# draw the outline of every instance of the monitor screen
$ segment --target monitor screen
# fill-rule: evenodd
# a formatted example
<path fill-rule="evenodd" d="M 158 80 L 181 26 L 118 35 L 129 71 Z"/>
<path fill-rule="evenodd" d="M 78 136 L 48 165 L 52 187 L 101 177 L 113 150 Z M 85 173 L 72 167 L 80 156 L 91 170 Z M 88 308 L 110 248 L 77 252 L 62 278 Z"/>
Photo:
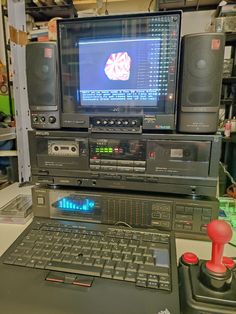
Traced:
<path fill-rule="evenodd" d="M 171 13 L 156 13 L 76 19 L 58 21 L 61 88 L 61 96 L 63 112 L 118 112 L 133 110 L 137 113 L 174 113 L 176 98 L 176 86 L 178 67 L 180 32 L 180 20 L 181 16 L 179 12 Z"/>

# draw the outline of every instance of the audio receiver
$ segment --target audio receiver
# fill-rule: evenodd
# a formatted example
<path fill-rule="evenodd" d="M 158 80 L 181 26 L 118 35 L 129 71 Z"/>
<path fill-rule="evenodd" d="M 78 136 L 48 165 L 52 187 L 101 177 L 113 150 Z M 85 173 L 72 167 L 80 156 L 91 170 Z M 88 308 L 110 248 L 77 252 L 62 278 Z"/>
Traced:
<path fill-rule="evenodd" d="M 72 189 L 54 189 L 41 186 L 37 186 L 32 189 L 34 215 L 38 217 L 72 220 L 108 224 L 118 224 L 129 225 L 133 227 L 138 227 L 151 228 L 163 230 L 171 230 L 175 231 L 176 235 L 185 238 L 204 238 L 207 224 L 218 216 L 218 202 L 215 198 L 201 197 L 194 199 L 187 196 L 179 196 L 145 193 L 141 195 L 137 193 L 107 192 L 103 190 Z"/>

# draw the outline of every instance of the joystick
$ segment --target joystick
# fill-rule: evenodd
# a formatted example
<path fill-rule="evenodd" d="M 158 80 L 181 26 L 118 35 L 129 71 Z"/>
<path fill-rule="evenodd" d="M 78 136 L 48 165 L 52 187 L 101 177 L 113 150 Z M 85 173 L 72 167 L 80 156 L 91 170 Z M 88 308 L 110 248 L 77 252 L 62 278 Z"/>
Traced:
<path fill-rule="evenodd" d="M 208 224 L 207 231 L 209 237 L 212 241 L 212 255 L 210 261 L 199 260 L 195 254 L 190 252 L 185 253 L 181 256 L 178 269 L 179 273 L 180 296 L 181 306 L 181 312 L 185 314 L 211 314 L 215 313 L 230 314 L 236 313 L 236 269 L 234 261 L 232 259 L 223 256 L 224 245 L 228 243 L 232 236 L 232 230 L 229 224 L 224 221 L 215 220 Z"/>
<path fill-rule="evenodd" d="M 206 268 L 210 271 L 218 273 L 223 273 L 227 271 L 226 267 L 222 262 L 223 255 L 224 245 L 228 243 L 232 237 L 232 230 L 229 224 L 224 222 L 225 221 L 214 220 L 208 225 L 207 232 L 209 237 L 212 241 L 212 256 L 211 260 L 206 262 Z"/>

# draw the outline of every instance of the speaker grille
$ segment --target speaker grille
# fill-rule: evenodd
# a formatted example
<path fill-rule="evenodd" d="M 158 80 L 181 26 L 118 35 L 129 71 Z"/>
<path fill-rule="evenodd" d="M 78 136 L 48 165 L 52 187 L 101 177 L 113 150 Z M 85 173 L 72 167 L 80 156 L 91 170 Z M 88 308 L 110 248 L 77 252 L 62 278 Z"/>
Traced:
<path fill-rule="evenodd" d="M 214 133 L 217 131 L 218 115 L 221 90 L 224 53 L 225 35 L 222 33 L 201 33 L 199 34 L 193 34 L 184 36 L 182 42 L 182 46 L 180 70 L 179 86 L 178 113 L 177 117 L 178 121 L 178 131 L 185 133 L 197 133 L 201 134 L 208 133 Z"/>
<path fill-rule="evenodd" d="M 197 106 L 204 107 L 218 107 L 219 103 L 221 88 L 221 81 L 223 64 L 224 48 L 224 36 L 221 34 L 212 34 L 205 33 L 185 36 L 183 42 L 182 69 L 182 75 L 181 79 L 182 83 L 182 87 L 180 92 L 181 96 L 181 107 L 193 107 Z"/>
<path fill-rule="evenodd" d="M 26 63 L 27 83 L 29 103 L 29 107 L 52 106 L 58 106 L 58 88 L 57 65 L 57 49 L 56 43 L 51 42 L 49 43 L 31 43 L 26 46 Z"/>

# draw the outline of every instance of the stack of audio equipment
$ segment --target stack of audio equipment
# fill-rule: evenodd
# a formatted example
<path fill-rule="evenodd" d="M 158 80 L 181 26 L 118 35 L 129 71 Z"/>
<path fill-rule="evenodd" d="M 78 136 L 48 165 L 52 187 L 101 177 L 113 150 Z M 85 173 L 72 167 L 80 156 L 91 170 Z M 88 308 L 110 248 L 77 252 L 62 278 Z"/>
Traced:
<path fill-rule="evenodd" d="M 106 33 L 110 39 L 113 29 L 94 27 L 100 23 L 118 23 L 118 17 L 102 17 L 94 19 L 62 20 L 58 22 L 58 43 L 31 43 L 26 48 L 28 92 L 32 126 L 35 130 L 29 131 L 29 140 L 32 180 L 37 185 L 33 190 L 33 207 L 36 216 L 114 224 L 120 221 L 133 226 L 157 228 L 163 230 L 174 230 L 177 235 L 189 238 L 204 237 L 207 223 L 218 216 L 218 204 L 216 197 L 221 141 L 221 136 L 217 134 L 218 113 L 224 48 L 224 34 L 206 33 L 183 36 L 182 42 L 181 61 L 179 66 L 179 53 L 181 12 L 166 12 L 119 17 L 122 22 L 136 21 L 137 38 L 143 28 L 143 23 L 157 26 L 146 28 L 147 37 L 156 36 L 156 32 L 165 39 L 165 45 L 159 42 L 150 48 L 150 62 L 158 57 L 158 74 L 153 66 L 147 72 L 151 80 L 154 72 L 158 86 L 164 86 L 160 93 L 168 93 L 159 96 L 155 110 L 145 105 L 149 100 L 153 101 L 153 92 L 141 90 L 135 91 L 98 91 L 102 87 L 86 89 L 86 82 L 92 60 L 88 53 L 93 41 L 83 42 L 93 34 L 88 32 L 88 25 L 94 30 L 94 34 L 100 38 Z M 132 50 L 127 53 L 122 52 L 110 54 L 105 67 L 105 73 L 112 83 L 119 81 L 118 86 L 124 86 L 132 76 L 132 72 L 127 72 L 125 78 L 110 73 L 114 60 L 125 60 L 128 70 L 137 64 L 131 62 Z M 93 87 L 96 80 L 96 66 L 94 62 L 94 80 L 88 81 Z M 147 50 L 153 41 L 146 39 Z M 165 48 L 164 64 L 160 56 Z M 144 44 L 136 39 L 137 48 Z M 82 72 L 84 66 L 87 70 L 84 77 Z M 170 31 L 163 32 L 167 24 Z M 121 107 L 116 103 L 117 99 L 122 102 Z M 143 73 L 143 63 L 138 77 Z M 80 35 L 81 42 L 77 43 Z M 107 43 L 114 44 L 114 40 Z M 77 68 L 71 68 L 76 64 Z"/>

